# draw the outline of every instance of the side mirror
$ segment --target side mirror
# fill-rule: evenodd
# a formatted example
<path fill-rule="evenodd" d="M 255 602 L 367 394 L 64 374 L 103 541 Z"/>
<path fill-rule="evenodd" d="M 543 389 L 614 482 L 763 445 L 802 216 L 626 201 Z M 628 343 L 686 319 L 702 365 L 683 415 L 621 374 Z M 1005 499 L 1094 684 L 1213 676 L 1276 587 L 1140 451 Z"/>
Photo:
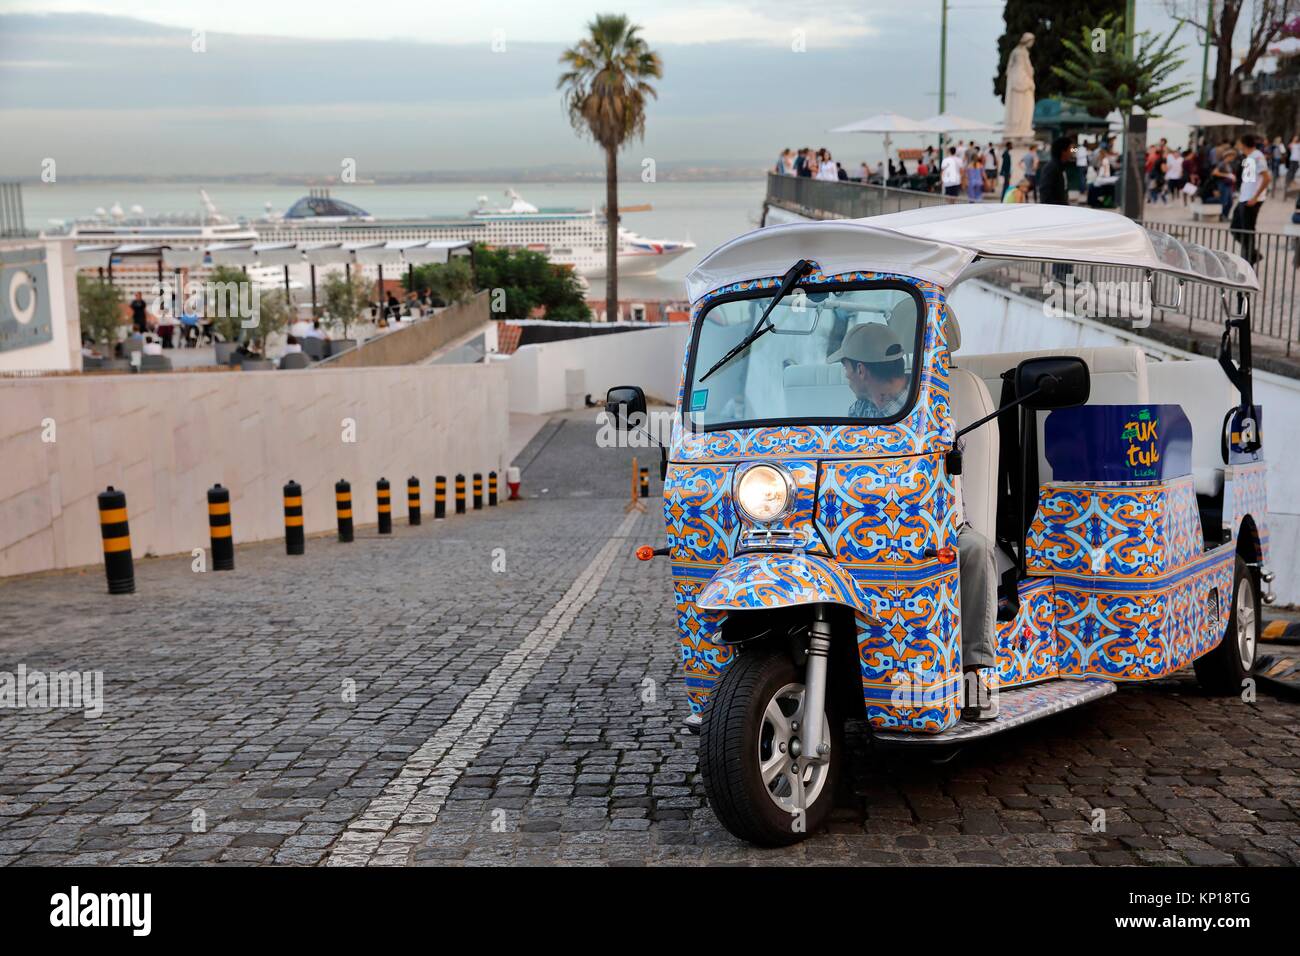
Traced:
<path fill-rule="evenodd" d="M 1014 374 L 1016 395 L 1028 409 L 1043 410 L 1069 407 L 1085 404 L 1090 396 L 1090 378 L 1086 363 L 1078 357 L 1064 356 L 1049 356 L 1024 360 L 1017 367 Z"/>
<path fill-rule="evenodd" d="M 621 428 L 626 429 L 631 421 L 634 424 L 645 423 L 647 410 L 646 400 L 643 390 L 636 386 L 618 386 L 608 390 L 605 406 L 606 415 Z"/>

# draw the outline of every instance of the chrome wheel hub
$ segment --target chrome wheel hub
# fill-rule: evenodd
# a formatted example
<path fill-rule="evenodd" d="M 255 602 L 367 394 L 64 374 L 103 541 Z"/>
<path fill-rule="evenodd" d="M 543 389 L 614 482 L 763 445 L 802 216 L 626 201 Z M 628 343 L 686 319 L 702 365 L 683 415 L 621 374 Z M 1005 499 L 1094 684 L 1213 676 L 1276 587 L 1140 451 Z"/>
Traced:
<path fill-rule="evenodd" d="M 803 683 L 790 683 L 778 690 L 767 703 L 759 728 L 759 768 L 764 788 L 774 803 L 783 811 L 792 815 L 808 809 L 818 798 L 826 782 L 829 763 L 808 761 L 801 755 L 807 750 L 799 736 L 804 720 L 804 705 L 805 689 Z M 822 743 L 827 749 L 830 744 L 829 721 L 823 720 Z"/>
<path fill-rule="evenodd" d="M 1235 600 L 1236 640 L 1239 659 L 1244 670 L 1250 671 L 1255 661 L 1257 637 L 1257 616 L 1254 598 L 1254 590 L 1248 577 L 1238 582 Z"/>

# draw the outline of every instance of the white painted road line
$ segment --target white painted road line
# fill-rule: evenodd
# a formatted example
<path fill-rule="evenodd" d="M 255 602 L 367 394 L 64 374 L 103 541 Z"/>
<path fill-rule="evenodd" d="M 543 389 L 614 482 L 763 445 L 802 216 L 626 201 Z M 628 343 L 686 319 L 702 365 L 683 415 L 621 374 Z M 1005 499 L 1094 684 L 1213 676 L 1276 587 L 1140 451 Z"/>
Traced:
<path fill-rule="evenodd" d="M 435 821 L 452 787 L 503 723 L 519 697 L 580 613 L 594 597 L 640 515 L 630 512 L 561 598 L 516 648 L 505 655 L 480 685 L 467 696 L 439 730 L 408 759 L 399 773 L 348 827 L 326 859 L 326 865 L 405 864 L 414 845 L 406 840 L 385 842 L 385 837 L 398 825 L 431 826 Z"/>

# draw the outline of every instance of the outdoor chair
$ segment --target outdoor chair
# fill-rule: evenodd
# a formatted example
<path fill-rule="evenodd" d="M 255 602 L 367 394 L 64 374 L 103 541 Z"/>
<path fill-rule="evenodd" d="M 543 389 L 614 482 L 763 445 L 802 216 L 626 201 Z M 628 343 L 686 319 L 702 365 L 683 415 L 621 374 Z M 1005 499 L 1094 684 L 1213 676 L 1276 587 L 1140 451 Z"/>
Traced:
<path fill-rule="evenodd" d="M 309 367 L 311 363 L 310 357 L 303 352 L 287 353 L 281 357 L 279 364 L 279 369 L 301 369 Z"/>

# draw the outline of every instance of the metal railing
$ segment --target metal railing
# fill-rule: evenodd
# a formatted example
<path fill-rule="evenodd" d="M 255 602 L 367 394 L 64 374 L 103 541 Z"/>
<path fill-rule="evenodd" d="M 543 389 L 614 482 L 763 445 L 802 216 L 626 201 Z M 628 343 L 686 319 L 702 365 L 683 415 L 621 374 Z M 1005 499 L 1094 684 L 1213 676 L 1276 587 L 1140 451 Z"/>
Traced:
<path fill-rule="evenodd" d="M 921 208 L 967 201 L 964 197 L 947 197 L 943 195 L 867 184 L 853 181 L 829 181 L 781 175 L 769 171 L 767 183 L 767 202 L 812 219 L 860 218 Z"/>
<path fill-rule="evenodd" d="M 1242 255 L 1253 250 L 1257 257 L 1254 264 L 1261 286 L 1261 291 L 1251 297 L 1250 312 L 1252 333 L 1278 340 L 1289 357 L 1297 340 L 1296 313 L 1297 269 L 1300 265 L 1300 236 L 1269 232 L 1242 233 L 1228 229 L 1205 225 L 1158 223 L 1143 221 L 1143 225 L 1151 229 L 1164 232 L 1181 241 L 1189 241 L 1212 249 Z M 1193 319 L 1221 323 L 1224 315 L 1219 290 L 1203 283 L 1189 283 L 1185 286 L 1183 301 L 1178 314 L 1187 318 L 1191 329 Z"/>
<path fill-rule="evenodd" d="M 822 181 L 768 173 L 767 203 L 812 219 L 859 218 L 949 203 L 967 202 L 965 197 L 947 197 L 937 194 L 841 181 Z M 1300 276 L 1300 235 L 1258 231 L 1252 235 L 1256 269 L 1262 287 L 1259 293 L 1250 295 L 1251 328 L 1261 346 L 1272 345 L 1289 356 L 1300 342 L 1296 298 Z M 1185 322 L 1187 330 L 1212 335 L 1221 330 L 1225 313 L 1219 288 L 1205 283 L 1186 282 L 1178 310 L 1152 309 L 1153 320 L 1169 325 Z M 1212 249 L 1242 254 L 1251 252 L 1249 235 L 1210 225 L 1142 221 L 1142 226 Z M 1005 268 L 1006 278 L 1019 285 L 1043 286 L 1049 279 L 1063 275 L 1061 267 L 1035 262 Z M 1069 271 L 1077 280 L 1095 283 L 1132 282 L 1141 278 L 1138 270 L 1116 267 L 1074 266 Z M 1157 301 L 1170 302 L 1178 297 L 1172 280 L 1161 276 L 1156 283 Z"/>

